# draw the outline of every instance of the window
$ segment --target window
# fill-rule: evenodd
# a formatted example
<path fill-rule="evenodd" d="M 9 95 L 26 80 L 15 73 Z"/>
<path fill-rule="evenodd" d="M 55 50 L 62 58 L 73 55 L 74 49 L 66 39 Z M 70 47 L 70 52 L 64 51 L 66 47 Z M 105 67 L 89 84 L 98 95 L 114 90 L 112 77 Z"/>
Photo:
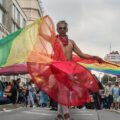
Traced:
<path fill-rule="evenodd" d="M 18 10 L 18 12 L 17 16 L 18 14 L 17 18 L 17 22 L 20 26 L 20 12 Z"/>
<path fill-rule="evenodd" d="M 19 29 L 15 23 L 15 31 L 17 31 Z"/>
<path fill-rule="evenodd" d="M 13 8 L 15 12 L 14 16 L 15 14 L 15 18 L 14 18 L 16 23 L 19 24 L 20 24 L 20 13 L 16 7 Z"/>
<path fill-rule="evenodd" d="M 18 12 L 16 8 L 15 6 L 15 20 L 17 23 L 17 17 L 18 15 L 17 16 Z"/>
<path fill-rule="evenodd" d="M 12 27 L 12 32 L 14 32 L 18 30 L 19 28 L 16 23 L 13 22 Z"/>
<path fill-rule="evenodd" d="M 2 5 L 3 4 L 3 0 L 0 0 L 0 4 Z"/>
<path fill-rule="evenodd" d="M 0 9 L 0 23 L 4 24 L 3 23 L 3 19 L 4 13 L 2 9 Z"/>
<path fill-rule="evenodd" d="M 20 26 L 21 28 L 25 26 L 23 24 L 24 20 L 24 19 L 22 15 L 20 17 Z"/>
<path fill-rule="evenodd" d="M 14 4 L 13 3 L 12 10 L 12 16 L 15 22 L 19 25 L 20 25 L 20 13 Z"/>
<path fill-rule="evenodd" d="M 22 19 L 23 19 L 21 14 L 20 17 L 20 27 L 22 27 Z"/>
<path fill-rule="evenodd" d="M 12 23 L 12 32 L 15 32 L 14 25 L 14 23 Z"/>
<path fill-rule="evenodd" d="M 26 26 L 26 22 L 24 18 L 23 21 L 23 26 Z"/>
<path fill-rule="evenodd" d="M 15 18 L 15 7 L 13 3 L 12 10 L 12 16 L 14 20 Z"/>

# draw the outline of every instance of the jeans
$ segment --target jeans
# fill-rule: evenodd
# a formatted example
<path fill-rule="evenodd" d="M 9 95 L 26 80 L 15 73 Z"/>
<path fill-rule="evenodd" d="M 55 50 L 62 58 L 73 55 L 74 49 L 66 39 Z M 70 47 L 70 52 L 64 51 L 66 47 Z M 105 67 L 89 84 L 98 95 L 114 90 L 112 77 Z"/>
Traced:
<path fill-rule="evenodd" d="M 105 104 L 106 102 L 106 108 L 109 108 L 109 110 L 113 101 L 113 99 L 112 95 L 108 95 L 110 96 L 106 97 Z"/>
<path fill-rule="evenodd" d="M 34 104 L 33 92 L 29 92 L 28 103 L 29 106 L 31 101 L 33 106 Z"/>
<path fill-rule="evenodd" d="M 61 115 L 69 113 L 69 111 L 68 106 L 64 106 L 60 104 L 58 104 L 58 114 Z"/>

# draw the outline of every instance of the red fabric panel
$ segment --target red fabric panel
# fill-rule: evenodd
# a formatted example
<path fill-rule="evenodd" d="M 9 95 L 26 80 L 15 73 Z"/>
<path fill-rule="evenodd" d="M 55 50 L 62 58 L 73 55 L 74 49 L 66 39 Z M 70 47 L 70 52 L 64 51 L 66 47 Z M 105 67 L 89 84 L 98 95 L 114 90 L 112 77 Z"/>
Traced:
<path fill-rule="evenodd" d="M 80 58 L 79 56 L 75 55 L 73 55 L 72 60 L 76 62 L 86 63 L 87 64 L 91 64 L 98 63 L 98 61 L 94 59 L 88 59 Z"/>
<path fill-rule="evenodd" d="M 32 53 L 29 55 L 28 60 L 27 67 L 28 65 L 28 70 L 34 81 L 38 87 L 57 102 L 64 105 L 71 106 L 78 106 L 90 101 L 90 96 L 88 90 L 89 89 L 95 92 L 98 91 L 98 86 L 96 80 L 90 72 L 85 68 L 76 62 L 71 61 L 67 61 L 62 48 L 59 42 L 56 38 L 54 27 L 52 20 L 48 17 L 45 17 L 42 22 L 40 27 L 38 36 L 36 44 Z"/>
<path fill-rule="evenodd" d="M 29 72 L 31 73 L 32 78 L 36 84 L 40 89 L 46 93 L 57 102 L 63 105 L 74 106 L 78 106 L 84 104 L 82 103 L 89 102 L 90 100 L 90 96 L 88 90 L 89 89 L 96 92 L 99 88 L 96 80 L 87 69 L 80 65 L 74 62 L 69 62 L 65 61 L 67 62 L 55 62 L 51 64 L 44 64 L 32 63 L 28 63 Z"/>

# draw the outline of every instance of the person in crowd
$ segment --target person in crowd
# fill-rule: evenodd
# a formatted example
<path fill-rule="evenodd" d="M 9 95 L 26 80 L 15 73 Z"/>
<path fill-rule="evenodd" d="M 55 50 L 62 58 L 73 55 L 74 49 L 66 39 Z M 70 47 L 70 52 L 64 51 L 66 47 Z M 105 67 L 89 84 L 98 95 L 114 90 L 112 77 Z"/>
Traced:
<path fill-rule="evenodd" d="M 19 77 L 17 80 L 17 89 L 21 89 L 20 85 L 21 81 L 21 79 Z"/>
<path fill-rule="evenodd" d="M 27 93 L 27 87 L 25 83 L 22 88 L 22 93 L 23 97 L 22 95 L 24 105 L 27 106 L 27 95 L 26 97 Z"/>
<path fill-rule="evenodd" d="M 97 81 L 99 86 L 99 91 L 98 92 L 94 92 L 93 99 L 94 97 L 95 105 L 96 110 L 97 109 L 101 109 L 101 105 L 102 101 L 100 91 L 102 90 L 103 92 L 104 88 L 102 84 L 98 79 L 96 75 L 93 74 Z"/>
<path fill-rule="evenodd" d="M 9 98 L 11 102 L 11 103 L 16 104 L 17 96 L 17 84 L 15 80 L 12 80 L 11 83 L 11 88 L 9 92 L 7 94 L 6 92 L 7 98 Z"/>
<path fill-rule="evenodd" d="M 113 101 L 115 109 L 116 110 L 120 109 L 119 108 L 120 98 L 120 90 L 119 85 L 117 80 L 115 83 L 115 85 L 112 90 L 113 97 Z"/>
<path fill-rule="evenodd" d="M 112 101 L 113 103 L 112 90 L 111 82 L 110 80 L 105 88 L 105 94 L 104 92 L 105 96 L 105 100 L 106 106 L 104 106 L 108 109 L 112 108 L 111 107 Z"/>
<path fill-rule="evenodd" d="M 11 90 L 11 86 L 10 82 L 5 82 L 5 87 L 4 91 L 7 92 L 9 92 Z"/>
<path fill-rule="evenodd" d="M 35 100 L 37 108 L 38 107 L 40 107 L 39 100 L 40 102 L 40 90 L 36 85 L 36 90 L 35 88 L 36 92 L 36 93 L 35 97 L 36 95 L 36 100 Z"/>
<path fill-rule="evenodd" d="M 39 105 L 43 107 L 46 107 L 48 103 L 48 95 L 46 94 L 42 91 L 40 91 L 40 94 Z"/>
<path fill-rule="evenodd" d="M 34 107 L 34 91 L 33 82 L 32 79 L 29 83 L 28 88 L 28 92 L 29 90 L 28 95 L 28 106 L 33 107 Z"/>
<path fill-rule="evenodd" d="M 55 101 L 51 98 L 50 99 L 50 108 L 51 106 L 50 110 L 55 110 L 56 111 L 57 110 L 57 106 L 58 106 L 57 102 Z"/>
<path fill-rule="evenodd" d="M 21 80 L 19 77 L 17 80 L 17 88 L 19 95 L 18 94 L 18 99 L 17 103 L 20 103 L 20 105 L 23 100 L 22 87 L 20 86 Z"/>

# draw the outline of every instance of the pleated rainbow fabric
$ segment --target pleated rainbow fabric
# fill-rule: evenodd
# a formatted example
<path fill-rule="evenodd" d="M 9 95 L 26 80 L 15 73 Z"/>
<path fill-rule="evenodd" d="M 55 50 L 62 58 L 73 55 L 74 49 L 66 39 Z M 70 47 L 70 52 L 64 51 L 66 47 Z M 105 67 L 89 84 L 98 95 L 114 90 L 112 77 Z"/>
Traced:
<path fill-rule="evenodd" d="M 21 29 L 20 29 L 14 33 L 11 34 L 4 38 L 0 40 L 0 67 L 4 67 L 13 65 L 14 64 L 20 63 L 27 62 L 27 59 L 30 53 L 33 51 L 35 43 L 36 43 L 40 28 L 40 26 L 44 17 L 40 19 L 39 19 L 32 24 L 29 25 Z"/>
<path fill-rule="evenodd" d="M 79 57 L 73 57 L 73 61 L 66 61 L 66 58 L 58 40 L 56 38 L 54 25 L 50 17 L 49 16 L 45 16 L 40 19 L 39 19 L 32 24 L 25 27 L 21 29 L 16 32 L 9 35 L 7 37 L 0 40 L 0 67 L 5 67 L 20 63 L 26 62 L 28 67 L 29 74 L 30 74 L 33 80 L 39 88 L 47 94 L 53 99 L 59 103 L 64 105 L 73 106 L 78 106 L 90 101 L 90 97 L 89 90 L 91 90 L 97 93 L 99 89 L 98 84 L 95 78 L 90 72 L 87 68 L 95 69 L 89 65 L 94 63 L 92 59 L 87 62 L 91 61 L 91 64 L 88 64 L 77 58 Z M 105 68 L 105 66 L 102 66 L 99 70 L 103 67 Z M 98 64 L 96 60 L 96 64 L 99 65 L 99 62 Z"/>
<path fill-rule="evenodd" d="M 85 59 L 78 57 L 80 56 L 74 55 L 73 56 L 73 61 L 79 62 L 77 63 L 80 64 L 87 68 L 89 70 L 94 70 L 99 72 L 108 73 L 106 74 L 118 75 L 119 77 L 120 73 L 120 65 L 117 64 L 104 61 L 103 60 L 101 64 L 96 61 L 97 60 L 89 59 Z"/>

